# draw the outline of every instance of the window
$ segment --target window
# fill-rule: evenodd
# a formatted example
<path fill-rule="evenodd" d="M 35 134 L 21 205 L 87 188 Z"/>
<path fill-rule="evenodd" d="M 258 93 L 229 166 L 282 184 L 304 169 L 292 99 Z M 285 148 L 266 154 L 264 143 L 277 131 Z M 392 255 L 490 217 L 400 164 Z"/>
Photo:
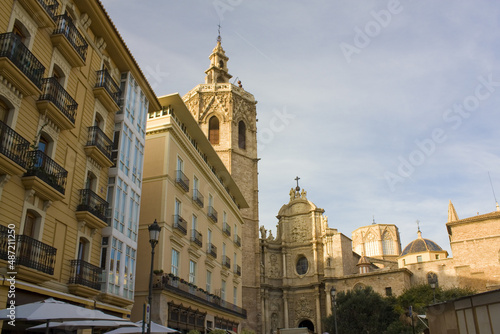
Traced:
<path fill-rule="evenodd" d="M 100 265 L 101 269 L 105 270 L 106 266 L 107 256 L 108 245 L 109 241 L 109 237 L 102 237 L 101 248 L 101 260 Z"/>
<path fill-rule="evenodd" d="M 222 256 L 223 262 L 226 255 L 226 245 L 224 242 L 222 245 Z"/>
<path fill-rule="evenodd" d="M 240 121 L 238 125 L 238 144 L 239 148 L 244 149 L 246 149 L 246 126 L 244 122 L 242 121 Z"/>
<path fill-rule="evenodd" d="M 122 251 L 123 242 L 115 238 L 112 239 L 112 244 L 110 260 L 109 277 L 109 291 L 115 294 L 119 294 L 120 286 L 120 271 Z"/>
<path fill-rule="evenodd" d="M 207 235 L 207 244 L 211 244 L 212 236 L 212 231 L 209 229 L 208 228 Z"/>
<path fill-rule="evenodd" d="M 120 152 L 120 170 L 126 174 L 127 176 L 129 175 L 130 165 L 130 151 L 132 144 L 132 135 L 133 137 L 132 130 L 126 125 L 124 125 Z"/>
<path fill-rule="evenodd" d="M 233 287 L 233 304 L 236 305 L 237 305 L 237 291 L 238 293 L 237 287 Z"/>
<path fill-rule="evenodd" d="M 196 284 L 196 262 L 190 260 L 189 267 L 189 283 Z"/>
<path fill-rule="evenodd" d="M 175 200 L 174 215 L 179 216 L 181 213 L 182 203 L 177 199 Z"/>
<path fill-rule="evenodd" d="M 88 240 L 82 237 L 80 237 L 78 246 L 78 250 L 77 259 L 80 260 L 87 261 L 89 253 L 90 244 Z"/>
<path fill-rule="evenodd" d="M 217 117 L 216 116 L 212 116 L 209 121 L 209 140 L 212 145 L 218 145 L 219 143 L 219 121 Z"/>
<path fill-rule="evenodd" d="M 386 231 L 385 233 L 384 231 L 382 238 L 382 242 L 383 254 L 386 255 L 395 255 L 394 244 L 392 237 L 390 233 Z"/>
<path fill-rule="evenodd" d="M 206 276 L 206 290 L 209 294 L 211 291 L 211 283 L 212 273 L 209 271 L 207 271 Z"/>
<path fill-rule="evenodd" d="M 192 217 L 192 221 L 191 228 L 193 231 L 197 230 L 197 216 L 193 214 Z"/>
<path fill-rule="evenodd" d="M 172 256 L 171 273 L 176 276 L 178 276 L 179 270 L 179 257 L 180 255 L 178 251 L 174 249 L 172 249 Z"/>
<path fill-rule="evenodd" d="M 124 233 L 125 222 L 126 202 L 128 190 L 128 185 L 119 177 L 116 187 L 115 207 L 114 208 L 115 213 L 114 214 L 114 223 L 113 227 L 122 233 Z"/>
<path fill-rule="evenodd" d="M 224 280 L 222 280 L 221 285 L 221 300 L 224 301 L 226 300 L 226 281 Z"/>
<path fill-rule="evenodd" d="M 304 256 L 300 256 L 296 264 L 296 270 L 299 275 L 303 275 L 307 273 L 308 269 L 308 261 L 306 257 Z"/>
<path fill-rule="evenodd" d="M 25 219 L 25 222 L 23 230 L 23 235 L 25 235 L 36 239 L 37 231 L 37 217 L 34 212 L 30 211 L 27 211 Z"/>
<path fill-rule="evenodd" d="M 6 123 L 6 124 L 8 123 L 9 109 L 10 109 L 4 101 L 0 99 L 0 122 Z"/>
<path fill-rule="evenodd" d="M 177 170 L 182 171 L 184 170 L 183 165 L 184 167 L 183 160 L 179 157 L 177 157 Z"/>
<path fill-rule="evenodd" d="M 435 258 L 437 261 L 440 257 L 439 254 L 435 254 Z"/>
<path fill-rule="evenodd" d="M 370 233 L 367 237 L 366 239 L 365 246 L 365 250 L 366 256 L 374 256 L 379 255 L 378 244 L 376 240 L 374 235 Z"/>
<path fill-rule="evenodd" d="M 136 254 L 136 250 L 126 245 L 126 257 L 124 275 L 124 297 L 129 299 L 133 299 L 134 289 L 134 283 L 133 276 L 135 265 Z"/>
<path fill-rule="evenodd" d="M 386 286 L 385 291 L 386 296 L 392 296 L 392 289 L 391 287 L 387 287 Z"/>
<path fill-rule="evenodd" d="M 417 262 L 424 262 L 422 260 L 422 256 L 420 255 L 418 255 L 417 258 Z"/>

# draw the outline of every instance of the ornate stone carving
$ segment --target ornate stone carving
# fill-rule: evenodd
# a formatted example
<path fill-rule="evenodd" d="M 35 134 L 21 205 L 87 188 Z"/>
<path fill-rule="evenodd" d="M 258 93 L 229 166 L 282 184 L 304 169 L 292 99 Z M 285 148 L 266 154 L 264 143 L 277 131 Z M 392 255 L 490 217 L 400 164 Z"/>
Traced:
<path fill-rule="evenodd" d="M 303 224 L 300 224 L 300 222 L 294 225 L 291 232 L 291 238 L 293 242 L 305 242 L 307 239 L 308 234 L 308 230 L 307 225 Z"/>
<path fill-rule="evenodd" d="M 313 318 L 314 314 L 314 312 L 311 306 L 311 301 L 307 298 L 304 296 L 302 296 L 296 301 L 295 306 L 295 317 L 296 321 L 298 321 L 305 318 L 309 318 L 309 319 Z"/>
<path fill-rule="evenodd" d="M 280 268 L 278 262 L 278 258 L 276 254 L 271 254 L 270 259 L 270 266 L 268 276 L 271 278 L 278 278 L 282 277 Z"/>

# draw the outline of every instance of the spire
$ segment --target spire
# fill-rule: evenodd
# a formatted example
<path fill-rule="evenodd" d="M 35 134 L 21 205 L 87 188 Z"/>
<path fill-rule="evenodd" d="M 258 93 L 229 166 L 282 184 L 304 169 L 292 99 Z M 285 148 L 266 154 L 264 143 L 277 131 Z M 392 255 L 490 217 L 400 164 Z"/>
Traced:
<path fill-rule="evenodd" d="M 459 220 L 458 216 L 452 203 L 450 199 L 449 203 L 448 212 L 448 222 L 456 221 Z"/>
<path fill-rule="evenodd" d="M 417 225 L 418 229 L 417 235 L 418 233 L 418 238 L 422 238 L 422 237 L 419 225 L 420 221 L 418 220 L 416 220 Z"/>
<path fill-rule="evenodd" d="M 229 83 L 229 79 L 233 76 L 228 73 L 227 62 L 229 58 L 226 56 L 221 44 L 220 25 L 219 23 L 218 28 L 218 32 L 217 43 L 210 56 L 209 55 L 210 63 L 210 67 L 205 71 L 206 75 L 205 82 L 206 84 L 223 83 Z"/>

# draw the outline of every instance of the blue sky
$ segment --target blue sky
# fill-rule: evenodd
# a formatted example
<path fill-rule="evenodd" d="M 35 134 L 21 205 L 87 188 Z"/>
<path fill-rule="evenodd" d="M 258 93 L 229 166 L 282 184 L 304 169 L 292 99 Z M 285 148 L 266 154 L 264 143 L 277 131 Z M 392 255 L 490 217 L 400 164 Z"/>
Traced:
<path fill-rule="evenodd" d="M 228 69 L 258 101 L 259 180 L 260 222 L 275 233 L 276 216 L 281 206 L 289 201 L 289 189 L 295 186 L 294 177 L 300 176 L 300 186 L 308 192 L 308 199 L 325 210 L 330 226 L 350 237 L 353 230 L 373 222 L 395 224 L 399 227 L 403 247 L 416 237 L 416 219 L 424 235 L 450 251 L 446 228 L 448 201 L 452 200 L 460 219 L 495 210 L 495 199 L 489 179 L 490 175 L 494 189 L 500 197 L 500 134 L 498 130 L 500 102 L 500 3 L 493 1 L 304 1 L 216 0 L 212 1 L 122 0 L 101 0 L 157 94 L 162 95 L 178 92 L 182 95 L 204 80 L 204 72 L 209 66 L 208 57 L 216 43 L 217 27 L 220 21 L 223 47 L 229 57 Z"/>

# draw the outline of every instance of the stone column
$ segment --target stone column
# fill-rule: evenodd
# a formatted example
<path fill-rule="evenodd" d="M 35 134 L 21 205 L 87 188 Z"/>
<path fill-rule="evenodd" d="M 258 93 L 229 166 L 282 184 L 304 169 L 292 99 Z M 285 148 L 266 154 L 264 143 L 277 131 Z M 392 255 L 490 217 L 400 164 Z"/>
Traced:
<path fill-rule="evenodd" d="M 288 293 L 287 291 L 283 291 L 284 309 L 284 328 L 289 328 L 289 322 L 288 305 Z"/>
<path fill-rule="evenodd" d="M 316 289 L 315 295 L 316 305 L 316 322 L 317 326 L 315 329 L 316 333 L 323 333 L 322 326 L 321 318 L 320 299 L 320 294 L 319 285 Z"/>

